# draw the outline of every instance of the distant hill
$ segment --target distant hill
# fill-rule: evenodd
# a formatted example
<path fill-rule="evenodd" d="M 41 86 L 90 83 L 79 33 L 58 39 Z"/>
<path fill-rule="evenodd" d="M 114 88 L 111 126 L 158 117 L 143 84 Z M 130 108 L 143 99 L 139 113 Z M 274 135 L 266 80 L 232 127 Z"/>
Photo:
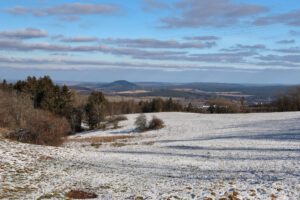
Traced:
<path fill-rule="evenodd" d="M 101 88 L 98 88 L 101 90 L 113 92 L 117 92 L 133 90 L 138 90 L 142 88 L 136 84 L 129 82 L 125 80 L 117 80 L 119 81 L 114 81 L 114 82 L 102 85 Z"/>

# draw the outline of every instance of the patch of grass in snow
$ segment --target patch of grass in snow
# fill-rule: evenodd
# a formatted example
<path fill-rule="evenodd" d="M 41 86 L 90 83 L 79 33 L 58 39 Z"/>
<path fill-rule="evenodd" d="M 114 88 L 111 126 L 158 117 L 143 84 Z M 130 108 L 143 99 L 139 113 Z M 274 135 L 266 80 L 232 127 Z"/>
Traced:
<path fill-rule="evenodd" d="M 143 142 L 142 145 L 154 145 L 156 143 L 153 141 L 149 141 L 147 142 Z"/>
<path fill-rule="evenodd" d="M 250 196 L 256 196 L 256 191 L 253 189 L 251 189 L 250 192 Z"/>
<path fill-rule="evenodd" d="M 49 156 L 41 156 L 37 159 L 40 161 L 43 161 L 54 160 L 54 158 Z"/>
<path fill-rule="evenodd" d="M 138 196 L 133 199 L 135 200 L 143 200 L 145 199 L 141 196 Z"/>
<path fill-rule="evenodd" d="M 80 142 L 85 142 L 97 144 L 100 143 L 107 143 L 114 142 L 118 140 L 121 140 L 133 138 L 135 136 L 125 135 L 118 135 L 114 136 L 101 136 L 95 137 L 83 138 L 79 138 L 69 139 L 69 141 Z"/>
<path fill-rule="evenodd" d="M 102 185 L 98 188 L 103 189 L 110 189 L 112 187 L 108 185 Z"/>
<path fill-rule="evenodd" d="M 179 197 L 175 195 L 172 195 L 168 197 L 167 200 L 180 199 Z"/>
<path fill-rule="evenodd" d="M 97 148 L 98 148 L 103 144 L 101 143 L 91 143 L 91 146 Z"/>
<path fill-rule="evenodd" d="M 276 200 L 277 198 L 277 196 L 273 194 L 271 196 L 271 200 Z"/>
<path fill-rule="evenodd" d="M 110 146 L 115 147 L 122 147 L 128 145 L 126 143 L 116 142 L 110 144 L 112 145 Z"/>
<path fill-rule="evenodd" d="M 51 193 L 45 194 L 43 195 L 38 198 L 37 199 L 37 200 L 52 199 L 59 199 L 57 198 L 62 199 L 63 198 L 61 194 L 54 192 L 55 193 Z"/>
<path fill-rule="evenodd" d="M 228 198 L 230 200 L 240 200 L 240 198 L 238 198 L 239 193 L 238 192 L 234 192 L 230 194 L 229 193 Z"/>

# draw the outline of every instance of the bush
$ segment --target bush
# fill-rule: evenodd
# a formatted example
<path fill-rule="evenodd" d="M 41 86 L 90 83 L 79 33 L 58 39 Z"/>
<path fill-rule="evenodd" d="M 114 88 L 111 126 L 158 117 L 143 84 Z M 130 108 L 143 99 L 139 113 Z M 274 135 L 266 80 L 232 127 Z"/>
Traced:
<path fill-rule="evenodd" d="M 66 134 L 71 131 L 69 124 L 65 118 L 61 118 L 54 115 L 49 112 L 38 110 L 34 110 L 27 118 L 25 124 L 22 128 L 16 130 L 9 133 L 6 137 L 10 139 L 16 140 L 20 142 L 36 144 L 40 145 L 44 145 L 57 146 L 63 143 L 63 139 Z"/>
<path fill-rule="evenodd" d="M 160 129 L 164 127 L 164 121 L 162 119 L 158 118 L 155 116 L 154 115 L 152 119 L 149 123 L 148 129 L 151 130 L 156 130 Z"/>
<path fill-rule="evenodd" d="M 28 96 L 22 94 L 18 94 L 15 92 L 9 92 L 1 91 L 0 89 L 0 127 L 5 128 L 12 130 L 19 128 L 24 125 L 28 115 L 34 109 L 30 99 Z"/>
<path fill-rule="evenodd" d="M 63 141 L 63 137 L 67 135 L 67 133 L 71 132 L 71 130 L 70 126 L 68 122 L 65 118 L 57 117 L 52 114 L 48 112 L 42 111 L 38 111 L 32 114 L 34 115 L 28 120 L 26 125 L 29 132 L 32 137 L 32 140 L 28 141 L 26 142 L 28 142 L 36 144 L 47 145 L 56 146 L 62 144 Z"/>
<path fill-rule="evenodd" d="M 63 142 L 63 138 L 66 134 L 70 132 L 70 126 L 68 122 L 65 118 L 55 116 L 55 115 L 47 111 L 39 110 L 34 108 L 31 101 L 27 95 L 21 94 L 14 92 L 4 92 L 0 90 L 0 127 L 10 130 L 6 132 L 5 137 L 11 139 L 21 142 L 37 144 L 57 146 Z"/>
<path fill-rule="evenodd" d="M 165 126 L 163 120 L 162 120 L 155 116 L 154 115 L 149 123 L 147 123 L 147 119 L 145 115 L 143 113 L 136 118 L 135 124 L 136 128 L 139 132 L 141 132 L 149 130 L 157 130 L 163 128 Z"/>
<path fill-rule="evenodd" d="M 147 120 L 146 115 L 142 114 L 138 116 L 135 121 L 135 125 L 138 131 L 142 132 L 147 130 Z"/>

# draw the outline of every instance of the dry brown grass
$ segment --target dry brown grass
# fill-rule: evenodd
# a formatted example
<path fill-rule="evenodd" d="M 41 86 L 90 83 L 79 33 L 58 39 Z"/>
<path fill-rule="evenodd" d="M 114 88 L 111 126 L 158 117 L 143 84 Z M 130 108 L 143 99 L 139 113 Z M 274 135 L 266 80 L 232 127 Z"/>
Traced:
<path fill-rule="evenodd" d="M 142 145 L 154 145 L 156 143 L 153 141 L 149 141 L 145 142 L 142 142 Z"/>
<path fill-rule="evenodd" d="M 4 133 L 8 131 L 8 129 L 1 127 L 0 128 L 0 133 Z"/>
<path fill-rule="evenodd" d="M 9 132 L 9 130 L 5 128 L 1 128 L 0 126 L 0 138 L 2 138 L 6 135 L 5 134 Z"/>
<path fill-rule="evenodd" d="M 114 142 L 118 140 L 121 140 L 133 138 L 135 136 L 125 135 L 118 135 L 114 136 L 104 136 L 94 137 L 82 138 L 78 137 L 80 138 L 75 138 L 69 139 L 69 141 L 78 142 L 87 142 L 95 144 L 104 143 L 109 143 Z"/>
<path fill-rule="evenodd" d="M 271 196 L 271 200 L 276 200 L 277 198 L 277 196 L 273 194 Z"/>
<path fill-rule="evenodd" d="M 253 189 L 251 189 L 250 192 L 250 196 L 253 196 L 251 197 L 256 196 L 256 191 Z"/>
<path fill-rule="evenodd" d="M 87 192 L 78 190 L 73 190 L 69 191 L 66 195 L 66 197 L 74 199 L 93 199 L 98 197 L 98 195 L 94 193 Z"/>
<path fill-rule="evenodd" d="M 49 156 L 41 156 L 37 159 L 40 161 L 54 160 L 54 158 Z"/>
<path fill-rule="evenodd" d="M 121 147 L 126 146 L 126 143 L 115 142 L 110 144 L 112 145 L 110 146 L 115 147 Z"/>
<path fill-rule="evenodd" d="M 228 199 L 231 200 L 241 200 L 237 197 L 238 193 L 234 192 L 233 192 L 233 193 L 228 195 Z"/>

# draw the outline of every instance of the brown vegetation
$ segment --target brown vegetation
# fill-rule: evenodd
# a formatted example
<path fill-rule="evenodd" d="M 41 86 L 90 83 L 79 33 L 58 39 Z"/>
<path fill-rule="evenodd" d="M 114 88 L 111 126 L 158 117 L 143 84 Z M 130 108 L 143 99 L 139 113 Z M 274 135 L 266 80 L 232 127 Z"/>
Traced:
<path fill-rule="evenodd" d="M 154 115 L 148 124 L 147 119 L 145 115 L 143 114 L 142 114 L 138 116 L 135 121 L 136 130 L 140 132 L 142 132 L 150 130 L 157 130 L 163 128 L 165 126 L 163 120 L 160 119 L 155 116 Z"/>
<path fill-rule="evenodd" d="M 152 120 L 149 122 L 148 129 L 151 130 L 157 130 L 163 128 L 165 126 L 163 120 L 160 120 L 162 119 L 155 117 L 157 116 L 153 116 Z"/>
<path fill-rule="evenodd" d="M 69 139 L 69 141 L 80 142 L 87 142 L 95 144 L 104 143 L 109 143 L 114 142 L 118 140 L 121 140 L 133 138 L 133 136 L 127 135 L 117 135 L 115 136 L 104 136 L 96 137 L 80 138 L 81 137 L 77 138 Z"/>
<path fill-rule="evenodd" d="M 14 92 L 8 92 L 0 91 L 1 98 L 0 101 L 0 127 L 5 128 L 11 130 L 5 133 L 5 137 L 22 142 L 28 143 L 48 145 L 53 145 L 55 146 L 61 144 L 65 135 L 70 131 L 70 127 L 68 123 L 65 118 L 58 117 L 51 113 L 43 110 L 34 109 L 28 96 Z"/>
<path fill-rule="evenodd" d="M 0 138 L 3 138 L 5 134 L 6 135 L 9 131 L 9 130 L 5 128 L 1 128 L 0 126 Z"/>
<path fill-rule="evenodd" d="M 120 121 L 124 121 L 129 119 L 125 116 L 123 115 L 116 115 L 118 116 L 113 116 L 107 119 L 108 124 L 109 123 L 112 123 L 118 121 L 119 122 Z"/>
<path fill-rule="evenodd" d="M 98 195 L 94 193 L 78 190 L 73 190 L 69 191 L 66 195 L 66 197 L 74 199 L 93 199 L 98 197 Z"/>
<path fill-rule="evenodd" d="M 63 139 L 70 131 L 70 127 L 66 119 L 57 117 L 50 113 L 43 111 L 35 110 L 30 113 L 22 129 L 18 129 L 11 131 L 7 134 L 6 133 L 6 138 L 19 141 L 20 142 L 36 144 L 43 145 L 57 146 L 63 143 Z"/>

